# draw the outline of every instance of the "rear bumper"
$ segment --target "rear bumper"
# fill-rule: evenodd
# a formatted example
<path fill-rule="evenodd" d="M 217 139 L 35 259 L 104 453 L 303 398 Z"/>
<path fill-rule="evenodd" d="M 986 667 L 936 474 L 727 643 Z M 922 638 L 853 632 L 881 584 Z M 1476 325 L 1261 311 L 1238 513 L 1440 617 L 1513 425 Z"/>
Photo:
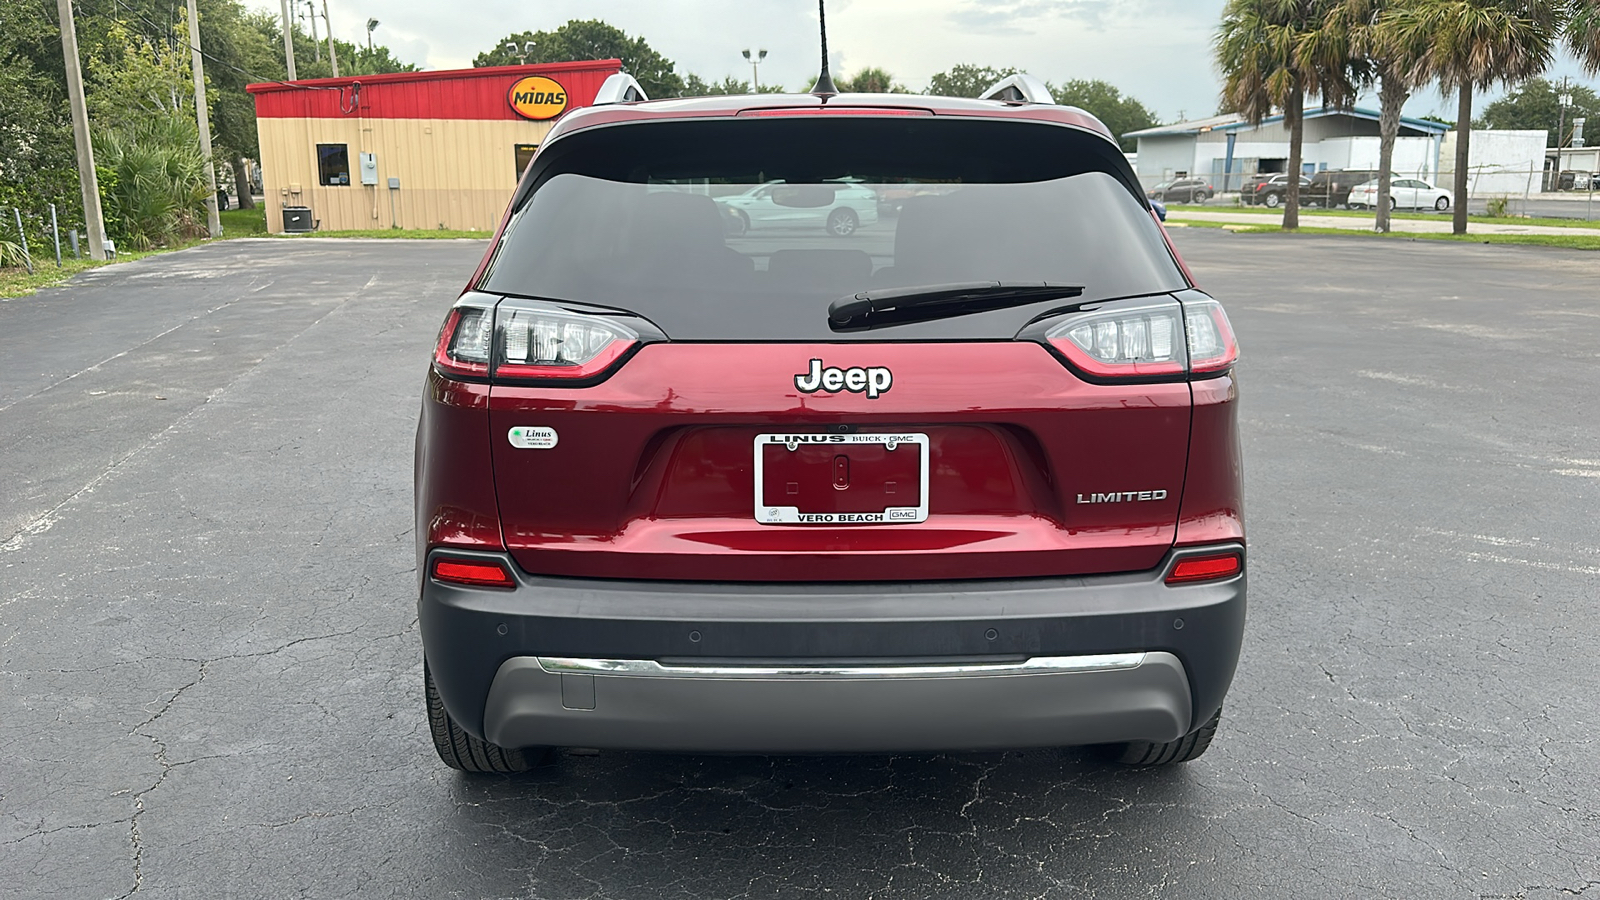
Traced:
<path fill-rule="evenodd" d="M 518 573 L 514 589 L 473 589 L 424 578 L 418 611 L 426 656 L 445 707 L 462 728 L 503 746 L 556 745 L 715 752 L 855 752 L 1009 748 L 1139 740 L 1170 741 L 1206 721 L 1220 706 L 1236 667 L 1245 616 L 1245 578 L 1171 588 L 1162 582 L 1166 569 L 1184 555 L 1216 551 L 1211 547 L 1174 552 L 1159 569 L 1144 573 L 1095 577 L 907 584 L 711 584 L 548 578 Z M 510 559 L 500 554 L 453 555 Z"/>

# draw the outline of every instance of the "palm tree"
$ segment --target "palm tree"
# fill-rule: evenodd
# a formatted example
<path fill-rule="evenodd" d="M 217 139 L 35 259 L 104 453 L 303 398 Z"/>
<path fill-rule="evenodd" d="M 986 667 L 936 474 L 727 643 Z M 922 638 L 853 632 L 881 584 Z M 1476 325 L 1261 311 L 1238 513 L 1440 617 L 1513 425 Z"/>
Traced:
<path fill-rule="evenodd" d="M 1550 63 L 1558 36 L 1565 30 L 1581 56 L 1584 52 L 1577 12 L 1595 15 L 1592 3 L 1531 0 L 1419 0 L 1394 11 L 1388 23 L 1392 39 L 1406 46 L 1427 46 L 1413 73 L 1419 78 L 1438 79 L 1442 90 L 1458 96 L 1456 157 L 1453 188 L 1454 210 L 1453 233 L 1466 234 L 1469 151 L 1473 91 L 1498 84 L 1519 82 L 1540 74 Z M 1592 59 L 1600 61 L 1599 47 Z"/>
<path fill-rule="evenodd" d="M 1379 121 L 1380 145 L 1375 231 L 1388 232 L 1391 226 L 1390 194 L 1394 152 L 1404 105 L 1419 85 L 1417 77 L 1418 64 L 1427 47 L 1404 42 L 1392 26 L 1397 11 L 1418 0 L 1342 0 L 1330 12 L 1319 40 L 1306 43 L 1321 50 L 1319 65 L 1326 69 L 1346 66 L 1350 81 L 1365 87 L 1376 83 L 1379 89 L 1380 111 Z"/>
<path fill-rule="evenodd" d="M 1353 86 L 1346 76 L 1346 67 L 1325 67 L 1326 56 L 1316 44 L 1323 36 L 1321 28 L 1335 0 L 1228 0 L 1214 43 L 1217 61 L 1224 77 L 1223 101 L 1256 126 L 1276 108 L 1283 110 L 1284 122 L 1290 133 L 1290 153 L 1282 227 L 1287 231 L 1298 228 L 1299 176 L 1302 169 L 1304 96 L 1319 93 L 1326 102 L 1341 106 L 1353 98 Z"/>

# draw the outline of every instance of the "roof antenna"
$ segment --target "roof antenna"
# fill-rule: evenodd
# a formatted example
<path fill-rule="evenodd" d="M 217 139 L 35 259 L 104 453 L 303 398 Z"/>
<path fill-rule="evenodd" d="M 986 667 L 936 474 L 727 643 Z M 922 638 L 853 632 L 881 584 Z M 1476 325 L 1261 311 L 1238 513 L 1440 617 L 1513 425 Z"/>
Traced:
<path fill-rule="evenodd" d="M 830 75 L 826 33 L 825 12 L 825 0 L 819 0 L 819 20 L 821 31 L 821 73 L 810 92 L 814 94 L 825 95 L 835 95 L 839 93 Z"/>

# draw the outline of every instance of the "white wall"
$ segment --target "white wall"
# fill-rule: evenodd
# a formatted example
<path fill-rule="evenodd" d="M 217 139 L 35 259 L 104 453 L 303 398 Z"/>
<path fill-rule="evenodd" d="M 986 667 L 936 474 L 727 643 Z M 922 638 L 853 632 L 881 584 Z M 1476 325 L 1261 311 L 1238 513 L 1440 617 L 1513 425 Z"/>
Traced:
<path fill-rule="evenodd" d="M 1381 139 L 1377 137 L 1331 138 L 1322 142 L 1322 155 L 1328 161 L 1330 169 L 1378 169 Z M 1396 141 L 1392 162 L 1392 171 L 1398 175 L 1432 180 L 1434 173 L 1434 139 L 1430 137 L 1398 137 Z"/>
<path fill-rule="evenodd" d="M 1193 135 L 1173 135 L 1166 136 L 1142 137 L 1138 139 L 1137 164 L 1136 172 L 1147 187 L 1159 181 L 1173 177 L 1177 171 L 1192 172 L 1195 162 L 1195 140 Z"/>
<path fill-rule="evenodd" d="M 1470 137 L 1468 195 L 1521 194 L 1540 191 L 1548 133 L 1542 130 L 1508 131 L 1472 129 Z M 1454 178 L 1456 135 L 1453 131 L 1445 135 L 1441 152 L 1439 179 L 1442 187 L 1450 188 Z"/>

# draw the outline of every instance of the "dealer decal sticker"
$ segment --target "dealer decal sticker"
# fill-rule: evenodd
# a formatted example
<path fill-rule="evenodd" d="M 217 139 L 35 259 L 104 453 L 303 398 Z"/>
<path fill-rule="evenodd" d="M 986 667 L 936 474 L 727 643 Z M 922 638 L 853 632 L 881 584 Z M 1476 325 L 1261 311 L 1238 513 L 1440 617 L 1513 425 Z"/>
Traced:
<path fill-rule="evenodd" d="M 517 426 L 510 429 L 508 433 L 508 439 L 512 446 L 520 449 L 541 450 L 550 449 L 556 447 L 558 442 L 558 435 L 554 428 L 538 426 Z"/>

